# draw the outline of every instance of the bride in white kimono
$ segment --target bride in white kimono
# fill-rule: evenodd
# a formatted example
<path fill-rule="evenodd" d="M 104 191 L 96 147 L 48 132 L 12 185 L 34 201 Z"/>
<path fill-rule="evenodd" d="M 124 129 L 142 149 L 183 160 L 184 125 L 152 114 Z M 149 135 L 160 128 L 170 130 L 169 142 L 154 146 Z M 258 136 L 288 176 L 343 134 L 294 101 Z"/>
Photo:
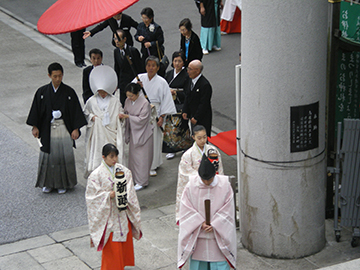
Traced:
<path fill-rule="evenodd" d="M 86 129 L 85 146 L 86 144 L 86 165 L 84 177 L 87 178 L 92 171 L 99 166 L 102 160 L 102 148 L 105 144 L 110 143 L 115 144 L 119 152 L 118 161 L 120 164 L 124 164 L 124 121 L 119 120 L 119 114 L 124 112 L 119 99 L 112 94 L 117 89 L 117 76 L 114 70 L 108 66 L 103 65 L 95 68 L 90 74 L 90 87 L 94 94 L 87 102 L 84 108 L 84 114 L 88 122 Z"/>
<path fill-rule="evenodd" d="M 176 223 L 178 223 L 179 219 L 180 202 L 184 189 L 186 185 L 189 181 L 189 177 L 194 175 L 198 175 L 198 171 L 202 158 L 203 154 L 208 155 L 208 152 L 210 149 L 218 153 L 218 163 L 217 174 L 224 175 L 223 165 L 221 159 L 221 155 L 219 151 L 216 147 L 211 145 L 207 144 L 207 135 L 205 127 L 201 125 L 198 125 L 193 128 L 193 133 L 192 137 L 195 141 L 192 147 L 187 150 L 182 156 L 179 164 L 178 175 L 177 189 L 176 200 Z"/>

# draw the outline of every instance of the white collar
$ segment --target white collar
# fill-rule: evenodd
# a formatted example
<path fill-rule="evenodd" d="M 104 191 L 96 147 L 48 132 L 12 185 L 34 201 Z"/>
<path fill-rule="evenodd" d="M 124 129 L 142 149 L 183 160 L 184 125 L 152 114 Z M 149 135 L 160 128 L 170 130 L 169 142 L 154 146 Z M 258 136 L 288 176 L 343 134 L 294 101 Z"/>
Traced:
<path fill-rule="evenodd" d="M 217 185 L 218 183 L 217 175 L 215 175 L 214 178 L 213 182 L 209 185 L 209 186 L 213 187 Z M 198 178 L 200 182 L 200 184 L 205 185 L 206 186 L 201 179 L 200 175 Z"/>
<path fill-rule="evenodd" d="M 121 50 L 119 47 L 120 52 L 121 51 L 123 50 L 124 52 L 127 47 L 127 44 L 125 43 L 123 48 Z"/>
<path fill-rule="evenodd" d="M 103 164 L 107 167 L 112 175 L 114 174 L 114 166 L 108 166 L 104 160 L 102 160 Z"/>
<path fill-rule="evenodd" d="M 53 87 L 53 91 L 56 93 L 60 86 L 60 85 L 56 89 L 51 81 L 52 87 Z M 60 84 L 61 84 L 61 83 Z"/>
<path fill-rule="evenodd" d="M 182 69 L 177 73 L 176 74 L 176 70 L 174 67 L 173 73 L 174 71 L 173 79 L 175 79 L 177 75 L 179 75 L 184 68 L 183 66 Z"/>
<path fill-rule="evenodd" d="M 194 141 L 195 145 L 201 154 L 201 156 L 205 153 L 206 149 L 206 145 L 205 143 L 204 147 L 202 151 L 199 146 L 198 146 L 196 142 L 195 143 Z"/>
<path fill-rule="evenodd" d="M 202 75 L 201 72 L 198 76 L 193 79 L 192 80 L 194 87 L 195 85 L 199 79 Z"/>

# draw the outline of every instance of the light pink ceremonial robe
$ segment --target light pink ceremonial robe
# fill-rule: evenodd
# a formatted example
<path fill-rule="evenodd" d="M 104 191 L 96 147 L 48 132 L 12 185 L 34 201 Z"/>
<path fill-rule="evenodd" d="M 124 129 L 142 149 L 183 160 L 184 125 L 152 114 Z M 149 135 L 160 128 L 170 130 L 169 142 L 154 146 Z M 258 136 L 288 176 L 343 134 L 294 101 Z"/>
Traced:
<path fill-rule="evenodd" d="M 123 165 L 116 163 L 114 167 L 114 171 L 118 168 L 124 171 L 127 182 L 127 192 L 128 206 L 126 210 L 120 211 L 117 209 L 115 198 L 111 199 L 110 196 L 110 192 L 114 190 L 114 175 L 103 161 L 100 166 L 91 173 L 88 179 L 85 196 L 86 198 L 88 220 L 91 240 L 95 247 L 100 250 L 104 247 L 108 240 L 111 232 L 113 232 L 113 242 L 126 242 L 127 235 L 129 231 L 128 226 L 128 220 L 131 222 L 132 234 L 135 239 L 140 239 L 141 234 L 140 207 L 138 201 L 132 178 L 131 171 Z"/>
<path fill-rule="evenodd" d="M 179 214 L 180 202 L 182 195 L 184 189 L 189 180 L 189 177 L 193 175 L 198 175 L 198 171 L 201 161 L 203 153 L 207 155 L 208 149 L 214 149 L 218 152 L 219 156 L 218 157 L 219 161 L 218 172 L 219 176 L 224 174 L 223 165 L 221 160 L 221 156 L 220 152 L 216 147 L 209 144 L 205 144 L 204 148 L 206 149 L 202 152 L 196 144 L 196 142 L 194 142 L 193 146 L 186 151 L 182 156 L 179 164 L 178 175 L 177 189 L 176 202 L 176 223 L 179 219 Z"/>
<path fill-rule="evenodd" d="M 178 261 L 177 265 L 180 269 L 191 255 L 194 260 L 211 262 L 220 261 L 228 261 L 232 267 L 236 266 L 236 233 L 234 213 L 235 213 L 233 196 L 233 192 L 227 176 L 216 175 L 212 184 L 208 186 L 203 183 L 198 175 L 190 177 L 189 183 L 185 187 L 181 201 L 180 212 L 178 246 Z M 205 220 L 205 211 L 204 200 L 210 199 L 211 203 L 210 220 L 210 224 L 213 228 L 212 232 L 208 233 L 200 228 Z"/>
<path fill-rule="evenodd" d="M 143 73 L 138 75 L 142 83 L 151 104 L 155 106 L 157 113 L 157 118 L 161 115 L 170 115 L 176 113 L 176 108 L 172 98 L 171 92 L 168 84 L 165 79 L 158 75 L 157 74 L 150 80 L 147 73 Z M 151 169 L 154 170 L 160 166 L 163 163 L 162 158 L 163 133 L 155 122 L 153 133 L 153 159 Z M 136 84 L 137 80 L 136 78 L 132 82 Z"/>
<path fill-rule="evenodd" d="M 128 165 L 133 174 L 134 182 L 142 186 L 147 186 L 149 178 L 150 170 L 153 158 L 153 126 L 150 122 L 151 111 L 150 104 L 141 93 L 135 102 L 133 102 L 126 98 L 124 109 L 129 116 L 126 120 L 125 131 L 125 142 L 129 144 L 129 158 Z"/>

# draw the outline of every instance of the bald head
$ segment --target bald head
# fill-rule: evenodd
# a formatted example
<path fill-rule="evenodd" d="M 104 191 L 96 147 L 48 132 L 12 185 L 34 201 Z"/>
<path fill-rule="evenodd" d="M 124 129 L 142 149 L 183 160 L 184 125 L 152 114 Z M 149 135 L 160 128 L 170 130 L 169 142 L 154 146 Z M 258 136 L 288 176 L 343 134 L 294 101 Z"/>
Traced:
<path fill-rule="evenodd" d="M 197 77 L 201 73 L 203 69 L 203 65 L 201 61 L 197 60 L 194 60 L 190 62 L 188 66 L 188 73 L 190 78 L 193 79 Z"/>

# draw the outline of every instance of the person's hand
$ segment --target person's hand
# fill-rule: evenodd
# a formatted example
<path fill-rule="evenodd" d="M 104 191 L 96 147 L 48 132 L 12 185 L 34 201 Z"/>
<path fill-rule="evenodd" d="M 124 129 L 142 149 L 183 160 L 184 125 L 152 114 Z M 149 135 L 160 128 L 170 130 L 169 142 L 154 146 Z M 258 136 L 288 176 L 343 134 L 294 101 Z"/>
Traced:
<path fill-rule="evenodd" d="M 90 31 L 87 31 L 83 32 L 83 39 L 84 39 L 88 38 L 91 34 L 91 32 Z"/>
<path fill-rule="evenodd" d="M 145 42 L 144 45 L 146 48 L 150 48 L 151 47 L 151 43 L 149 42 Z"/>
<path fill-rule="evenodd" d="M 198 124 L 197 123 L 197 121 L 194 117 L 192 118 L 191 119 L 191 123 L 194 125 Z"/>
<path fill-rule="evenodd" d="M 205 16 L 206 12 L 205 13 L 205 8 L 204 7 L 200 7 L 200 14 L 204 16 Z"/>
<path fill-rule="evenodd" d="M 159 119 L 157 123 L 157 126 L 160 127 L 163 125 L 163 119 L 164 121 L 163 117 L 159 117 Z"/>
<path fill-rule="evenodd" d="M 187 115 L 187 113 L 183 113 L 182 116 L 184 120 L 188 120 Z"/>
<path fill-rule="evenodd" d="M 32 131 L 32 135 L 36 138 L 40 137 L 39 136 L 39 129 L 35 126 L 33 126 Z"/>
<path fill-rule="evenodd" d="M 220 9 L 223 9 L 224 7 L 223 3 L 224 2 L 220 1 Z"/>
<path fill-rule="evenodd" d="M 76 129 L 74 130 L 73 130 L 71 134 L 71 138 L 74 140 L 77 140 L 79 137 L 79 131 L 80 130 Z"/>
<path fill-rule="evenodd" d="M 176 90 L 172 89 L 170 89 L 171 93 L 173 96 L 176 95 Z"/>
<path fill-rule="evenodd" d="M 138 40 L 141 42 L 145 39 L 144 36 L 140 36 L 139 35 Z"/>
<path fill-rule="evenodd" d="M 142 89 L 143 87 L 143 83 L 141 81 L 137 81 L 137 85 L 138 83 L 141 87 Z"/>
<path fill-rule="evenodd" d="M 203 231 L 204 229 L 205 232 L 209 232 L 208 233 L 213 231 L 213 229 L 211 225 L 207 225 L 206 222 L 203 222 L 201 227 Z"/>
<path fill-rule="evenodd" d="M 115 191 L 111 191 L 110 193 L 110 197 L 111 199 L 115 197 Z"/>
<path fill-rule="evenodd" d="M 98 117 L 96 115 L 92 117 L 91 120 L 93 123 L 95 121 L 95 117 Z"/>
<path fill-rule="evenodd" d="M 129 115 L 120 113 L 119 115 L 119 119 L 125 119 L 129 118 Z"/>

